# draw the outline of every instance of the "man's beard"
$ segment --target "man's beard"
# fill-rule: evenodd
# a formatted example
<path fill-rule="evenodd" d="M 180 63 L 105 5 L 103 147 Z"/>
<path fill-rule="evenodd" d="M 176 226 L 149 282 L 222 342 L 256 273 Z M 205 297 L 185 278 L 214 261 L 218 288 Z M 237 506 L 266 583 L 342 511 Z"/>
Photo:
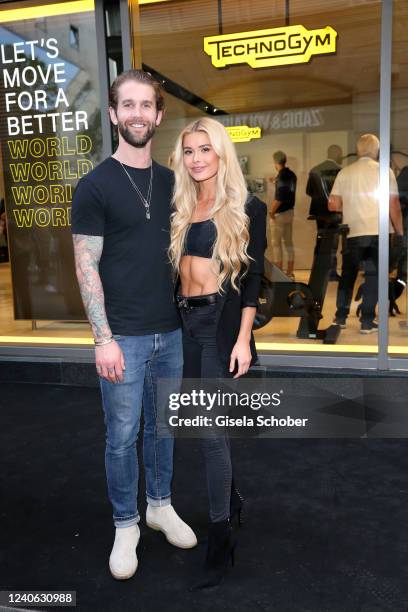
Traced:
<path fill-rule="evenodd" d="M 126 142 L 130 145 L 136 148 L 143 148 L 152 138 L 155 132 L 155 126 L 152 122 L 147 124 L 148 128 L 144 135 L 140 137 L 133 135 L 130 130 L 126 127 L 124 123 L 118 122 L 118 130 L 121 135 Z"/>

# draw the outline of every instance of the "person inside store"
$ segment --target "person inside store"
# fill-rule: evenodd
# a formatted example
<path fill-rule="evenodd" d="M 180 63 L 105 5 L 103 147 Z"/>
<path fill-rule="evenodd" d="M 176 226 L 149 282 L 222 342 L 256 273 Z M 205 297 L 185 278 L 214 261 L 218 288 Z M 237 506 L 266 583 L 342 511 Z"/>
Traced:
<path fill-rule="evenodd" d="M 317 228 L 317 232 L 315 252 L 318 251 L 320 240 L 319 233 L 323 230 L 337 226 L 341 217 L 338 212 L 333 212 L 328 209 L 328 201 L 335 179 L 341 168 L 343 156 L 342 150 L 340 146 L 333 144 L 328 147 L 327 154 L 327 159 L 312 168 L 309 173 L 306 189 L 306 194 L 311 197 L 309 215 L 314 217 Z M 335 252 L 332 256 L 332 265 L 329 280 L 334 281 L 341 280 L 337 272 L 337 257 Z"/>
<path fill-rule="evenodd" d="M 177 140 L 172 160 L 175 175 L 174 210 L 171 219 L 171 237 L 169 253 L 177 278 L 176 297 L 183 324 L 184 379 L 212 379 L 243 376 L 257 359 L 252 329 L 260 290 L 266 240 L 266 205 L 254 196 L 249 196 L 234 146 L 223 125 L 211 118 L 202 118 L 191 123 L 183 129 Z M 199 589 L 214 586 L 221 581 L 234 554 L 236 535 L 232 530 L 231 520 L 235 513 L 241 510 L 241 500 L 233 479 L 230 448 L 227 436 L 223 430 L 201 437 L 201 445 L 205 461 L 210 518 L 206 559 L 203 574 L 194 586 Z"/>
<path fill-rule="evenodd" d="M 336 177 L 329 199 L 329 210 L 343 213 L 343 222 L 349 226 L 349 232 L 346 238 L 341 277 L 338 288 L 336 305 L 337 307 L 334 322 L 345 329 L 355 283 L 360 267 L 364 273 L 364 282 L 362 294 L 360 334 L 369 334 L 378 330 L 378 324 L 374 321 L 378 296 L 378 246 L 379 224 L 379 166 L 378 159 L 380 142 L 374 134 L 364 134 L 357 140 L 357 150 L 358 160 L 340 171 Z M 397 183 L 393 172 L 390 168 L 390 223 L 395 233 L 394 242 L 402 242 L 403 230 Z"/>
<path fill-rule="evenodd" d="M 274 258 L 274 262 L 279 268 L 283 270 L 284 251 L 286 252 L 287 264 L 286 274 L 294 280 L 294 257 L 293 234 L 293 223 L 297 178 L 295 173 L 286 166 L 287 161 L 287 157 L 284 152 L 279 150 L 273 154 L 274 165 L 278 175 L 274 178 L 275 190 L 274 198 L 271 204 L 269 212 L 271 223 L 271 233 Z"/>
<path fill-rule="evenodd" d="M 197 543 L 196 536 L 188 525 L 178 516 L 171 503 L 171 485 L 173 470 L 173 437 L 158 437 L 157 414 L 163 409 L 158 398 L 158 379 L 170 379 L 180 386 L 182 373 L 182 339 L 180 319 L 174 300 L 172 271 L 167 256 L 170 233 L 170 211 L 173 188 L 173 173 L 151 159 L 152 138 L 161 121 L 164 110 L 164 99 L 160 84 L 148 73 L 141 70 L 129 70 L 116 78 L 110 89 L 110 118 L 118 133 L 118 146 L 115 152 L 79 181 L 74 196 L 72 212 L 72 227 L 77 277 L 86 312 L 94 335 L 96 368 L 100 381 L 107 434 L 105 460 L 108 489 L 116 529 L 113 548 L 109 560 L 110 572 L 115 579 L 123 580 L 132 577 L 138 566 L 136 551 L 140 536 L 138 502 L 139 467 L 136 447 L 142 410 L 144 419 L 143 452 L 147 503 L 146 522 L 149 527 L 163 532 L 170 544 L 182 548 L 193 548 Z"/>
<path fill-rule="evenodd" d="M 402 216 L 403 220 L 404 240 L 405 249 L 403 247 L 397 266 L 397 278 L 406 283 L 407 281 L 407 249 L 406 247 L 408 231 L 408 164 L 401 169 L 398 175 L 397 180 Z"/>

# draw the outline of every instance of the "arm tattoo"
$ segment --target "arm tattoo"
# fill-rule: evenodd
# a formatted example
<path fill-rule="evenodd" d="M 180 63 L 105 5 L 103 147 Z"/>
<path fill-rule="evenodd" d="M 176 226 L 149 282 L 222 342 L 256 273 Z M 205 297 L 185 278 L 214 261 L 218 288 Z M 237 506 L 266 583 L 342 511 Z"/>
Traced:
<path fill-rule="evenodd" d="M 73 238 L 76 272 L 82 298 L 87 316 L 92 328 L 95 339 L 99 339 L 109 337 L 111 332 L 106 315 L 103 288 L 99 273 L 99 263 L 103 247 L 103 237 L 74 234 Z"/>

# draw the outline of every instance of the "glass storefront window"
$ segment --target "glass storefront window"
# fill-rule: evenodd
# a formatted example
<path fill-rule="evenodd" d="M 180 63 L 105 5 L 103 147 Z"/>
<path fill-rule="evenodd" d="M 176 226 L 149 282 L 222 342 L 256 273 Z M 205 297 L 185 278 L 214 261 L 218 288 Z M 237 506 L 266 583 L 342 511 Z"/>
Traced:
<path fill-rule="evenodd" d="M 274 153 L 285 152 L 287 166 L 297 177 L 294 209 L 268 219 L 268 258 L 275 283 L 276 315 L 256 333 L 258 347 L 264 351 L 374 354 L 378 353 L 378 334 L 374 332 L 375 321 L 365 335 L 357 310 L 359 303 L 355 299 L 358 288 L 364 281 L 364 269 L 367 265 L 361 250 L 354 256 L 357 278 L 351 290 L 350 313 L 345 322 L 338 315 L 335 323 L 341 323 L 342 329 L 332 327 L 336 314 L 336 303 L 341 270 L 343 233 L 340 229 L 329 235 L 318 219 L 309 219 L 313 189 L 310 185 L 310 171 L 331 158 L 338 170 L 356 162 L 356 141 L 364 133 L 379 134 L 379 98 L 381 3 L 377 0 L 360 3 L 291 1 L 288 15 L 285 2 L 223 0 L 218 6 L 209 0 L 194 0 L 187 2 L 174 1 L 140 6 L 142 64 L 162 76 L 174 96 L 168 96 L 168 109 L 165 123 L 158 132 L 154 145 L 156 158 L 166 164 L 177 134 L 186 123 L 205 114 L 210 114 L 229 128 L 241 128 L 241 133 L 254 131 L 248 142 L 237 142 L 236 146 L 249 189 L 267 203 L 270 211 L 276 196 L 279 166 L 274 159 Z M 304 55 L 315 31 L 323 41 L 331 27 L 331 44 L 336 46 L 335 52 L 315 53 L 308 62 L 298 63 L 300 51 L 293 47 L 303 48 Z M 279 57 L 282 65 L 267 66 L 267 59 L 255 59 L 261 42 L 270 46 L 270 64 Z M 211 57 L 203 50 L 204 38 L 221 35 L 213 44 Z M 285 30 L 285 24 L 301 26 L 298 30 Z M 245 52 L 253 57 L 249 62 L 239 59 Z M 324 252 L 333 247 L 336 261 Z M 265 30 L 273 29 L 273 37 L 268 40 Z"/>
<path fill-rule="evenodd" d="M 391 123 L 391 165 L 396 175 L 403 220 L 405 241 L 407 237 L 408 221 L 408 143 L 407 139 L 408 129 L 407 91 L 406 74 L 406 49 L 408 42 L 408 36 L 404 25 L 408 16 L 407 5 L 403 0 L 393 0 L 393 35 L 391 80 L 392 90 Z M 408 309 L 406 285 L 407 279 L 407 246 L 406 241 L 402 250 L 397 255 L 397 260 L 390 273 L 389 286 L 390 309 L 389 316 L 389 355 L 407 355 L 408 333 Z"/>
<path fill-rule="evenodd" d="M 7 227 L 3 224 L 0 249 L 3 262 L 0 266 L 1 299 L 0 336 L 2 342 L 77 344 L 90 342 L 90 332 L 84 313 L 75 278 L 70 227 L 70 215 L 73 190 L 79 178 L 91 170 L 101 159 L 102 144 L 99 83 L 98 78 L 94 6 L 93 0 L 80 0 L 73 2 L 22 2 L 8 3 L 0 7 L 1 73 L 0 100 L 1 127 L 0 131 L 1 153 L 0 191 L 3 219 L 7 212 Z"/>
<path fill-rule="evenodd" d="M 359 251 L 346 328 L 333 328 L 333 322 L 342 323 L 338 311 L 338 278 L 343 266 L 344 232 L 328 233 L 321 219 L 312 218 L 316 171 L 331 158 L 342 170 L 356 164 L 356 142 L 363 133 L 379 134 L 380 120 L 381 28 L 383 3 L 379 0 L 285 2 L 214 0 L 144 0 L 129 4 L 134 65 L 144 67 L 163 81 L 167 92 L 167 114 L 154 140 L 154 157 L 166 165 L 178 132 L 191 120 L 207 114 L 222 122 L 239 141 L 235 144 L 250 191 L 266 202 L 270 212 L 281 184 L 275 153 L 284 152 L 287 166 L 297 176 L 294 211 L 268 219 L 267 274 L 274 279 L 273 316 L 256 333 L 258 347 L 263 353 L 377 357 L 379 349 L 377 333 L 360 334 L 361 288 L 368 270 L 364 255 Z M 28 1 L 0 3 L 1 52 L 0 121 L 0 343 L 39 343 L 91 345 L 91 333 L 84 317 L 74 273 L 69 221 L 71 194 L 79 177 L 99 162 L 111 146 L 101 129 L 101 100 L 106 93 L 100 87 L 94 6 L 101 0 L 51 1 Z M 405 95 L 406 6 L 403 0 L 393 0 L 391 167 L 395 174 L 404 215 L 408 200 Z M 408 331 L 406 261 L 403 256 L 387 278 L 378 279 L 380 286 L 389 282 L 391 302 L 388 320 L 378 322 L 389 329 L 389 356 L 405 356 Z M 109 80 L 123 68 L 121 20 L 118 0 L 104 1 Z M 289 227 L 292 231 L 293 251 L 287 248 Z M 259 55 L 261 41 L 265 58 Z M 35 115 L 50 115 L 39 120 Z"/>

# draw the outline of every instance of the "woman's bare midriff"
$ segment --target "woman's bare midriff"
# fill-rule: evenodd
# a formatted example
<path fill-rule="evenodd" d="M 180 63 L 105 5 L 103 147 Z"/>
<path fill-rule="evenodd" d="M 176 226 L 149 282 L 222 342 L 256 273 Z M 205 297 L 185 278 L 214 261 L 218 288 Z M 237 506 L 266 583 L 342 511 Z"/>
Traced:
<path fill-rule="evenodd" d="M 188 297 L 207 295 L 218 291 L 216 263 L 211 259 L 195 256 L 188 255 L 181 258 L 180 267 L 181 295 Z"/>

